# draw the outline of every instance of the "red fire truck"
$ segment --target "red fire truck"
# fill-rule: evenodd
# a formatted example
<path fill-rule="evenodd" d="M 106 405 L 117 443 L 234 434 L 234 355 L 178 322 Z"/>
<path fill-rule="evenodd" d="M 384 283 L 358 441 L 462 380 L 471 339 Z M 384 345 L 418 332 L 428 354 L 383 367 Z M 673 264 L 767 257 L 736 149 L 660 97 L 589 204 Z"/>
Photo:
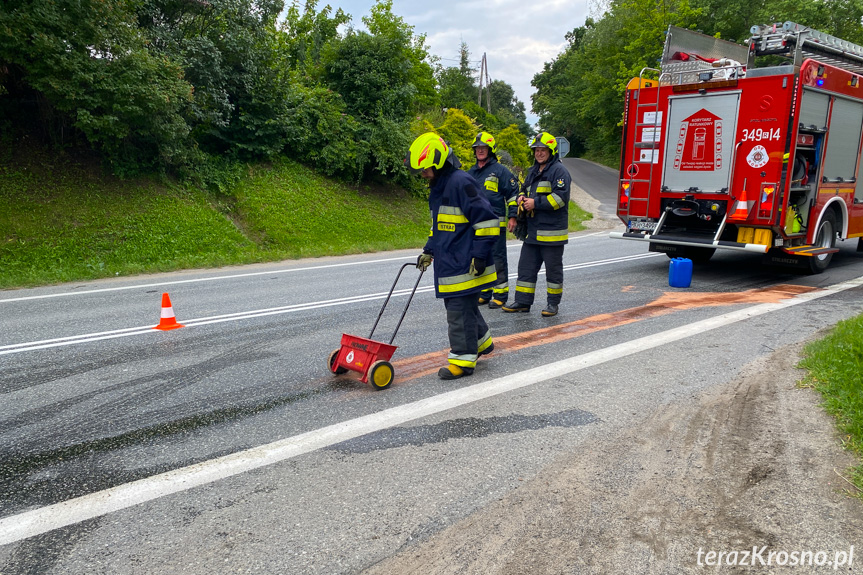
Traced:
<path fill-rule="evenodd" d="M 626 88 L 617 213 L 627 228 L 610 236 L 649 243 L 649 250 L 704 263 L 719 249 L 761 253 L 766 264 L 798 266 L 818 274 L 828 266 L 838 239 L 863 238 L 863 163 L 860 158 L 863 127 L 863 47 L 791 22 L 752 28 L 747 47 L 680 28 L 669 27 L 660 69 L 645 69 Z M 857 251 L 863 251 L 863 239 L 858 239 Z"/>

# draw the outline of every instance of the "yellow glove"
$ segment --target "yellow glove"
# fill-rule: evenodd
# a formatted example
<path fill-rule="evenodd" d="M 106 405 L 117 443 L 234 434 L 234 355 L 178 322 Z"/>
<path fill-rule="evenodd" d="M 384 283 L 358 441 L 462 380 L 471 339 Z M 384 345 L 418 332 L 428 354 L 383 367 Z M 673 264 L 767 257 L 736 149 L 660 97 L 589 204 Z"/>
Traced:
<path fill-rule="evenodd" d="M 416 268 L 424 272 L 431 265 L 433 258 L 431 254 L 427 253 L 421 253 L 418 257 L 417 261 Z"/>

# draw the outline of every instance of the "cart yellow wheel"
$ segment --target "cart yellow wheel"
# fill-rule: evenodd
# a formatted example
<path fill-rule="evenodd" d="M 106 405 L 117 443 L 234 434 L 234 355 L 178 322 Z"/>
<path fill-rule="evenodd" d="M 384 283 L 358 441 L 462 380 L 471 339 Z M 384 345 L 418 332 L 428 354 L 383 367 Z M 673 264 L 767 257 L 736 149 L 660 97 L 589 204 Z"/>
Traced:
<path fill-rule="evenodd" d="M 394 368 L 388 361 L 377 361 L 371 366 L 368 377 L 368 381 L 374 390 L 381 390 L 390 386 L 394 379 Z"/>
<path fill-rule="evenodd" d="M 340 366 L 336 367 L 336 363 L 337 359 L 340 349 L 335 349 L 329 356 L 328 361 L 328 365 L 330 369 L 333 373 L 338 375 L 346 373 L 348 370 L 345 368 Z"/>

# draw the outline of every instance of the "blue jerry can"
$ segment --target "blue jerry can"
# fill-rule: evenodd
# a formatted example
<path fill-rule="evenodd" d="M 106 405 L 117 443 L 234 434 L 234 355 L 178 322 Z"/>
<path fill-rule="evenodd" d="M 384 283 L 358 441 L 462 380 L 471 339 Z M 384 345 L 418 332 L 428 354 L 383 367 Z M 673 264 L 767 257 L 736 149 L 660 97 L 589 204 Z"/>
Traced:
<path fill-rule="evenodd" d="M 669 277 L 669 286 L 679 288 L 686 288 L 690 287 L 692 275 L 693 263 L 691 259 L 685 258 L 674 258 L 670 260 Z"/>

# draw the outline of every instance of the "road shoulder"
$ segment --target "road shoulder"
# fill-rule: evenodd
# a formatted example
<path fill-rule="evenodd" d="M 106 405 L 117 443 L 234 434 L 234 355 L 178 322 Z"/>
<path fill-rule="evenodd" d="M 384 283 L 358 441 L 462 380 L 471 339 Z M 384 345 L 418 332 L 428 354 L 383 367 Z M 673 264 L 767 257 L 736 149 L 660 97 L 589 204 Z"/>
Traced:
<path fill-rule="evenodd" d="M 820 398 L 814 391 L 796 387 L 804 372 L 795 368 L 803 344 L 794 344 L 750 363 L 733 382 L 708 390 L 689 401 L 667 405 L 622 434 L 563 459 L 503 499 L 422 542 L 409 547 L 363 573 L 483 574 L 564 573 L 704 573 L 708 552 L 728 552 L 767 548 L 761 556 L 766 563 L 769 552 L 826 552 L 832 562 L 836 552 L 848 551 L 863 531 L 860 500 L 847 495 L 851 487 L 841 476 L 855 459 L 840 447 L 833 420 L 818 406 Z M 774 565 L 769 567 L 750 557 L 759 572 L 782 572 Z M 823 572 L 825 567 L 797 567 L 793 573 Z M 741 566 L 742 552 L 734 558 Z M 846 565 L 838 572 L 851 572 Z"/>

